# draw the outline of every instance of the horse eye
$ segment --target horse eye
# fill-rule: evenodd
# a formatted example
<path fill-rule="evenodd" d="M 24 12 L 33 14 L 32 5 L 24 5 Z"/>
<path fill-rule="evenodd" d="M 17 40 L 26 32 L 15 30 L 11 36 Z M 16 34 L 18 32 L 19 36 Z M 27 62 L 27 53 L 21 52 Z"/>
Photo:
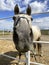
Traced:
<path fill-rule="evenodd" d="M 13 20 L 17 19 L 15 18 L 17 17 L 13 16 Z"/>
<path fill-rule="evenodd" d="M 33 18 L 31 18 L 31 21 L 33 21 Z"/>

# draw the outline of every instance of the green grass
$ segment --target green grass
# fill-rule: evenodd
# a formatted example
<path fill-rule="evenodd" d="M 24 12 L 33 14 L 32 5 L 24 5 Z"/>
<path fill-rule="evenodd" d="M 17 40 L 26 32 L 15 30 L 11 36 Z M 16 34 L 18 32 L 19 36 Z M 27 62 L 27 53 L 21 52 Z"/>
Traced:
<path fill-rule="evenodd" d="M 41 33 L 44 35 L 49 35 L 49 30 L 41 30 Z"/>
<path fill-rule="evenodd" d="M 8 32 L 6 31 L 5 30 L 4 35 L 9 35 L 11 33 L 12 35 L 12 32 Z M 3 31 L 0 31 L 0 35 L 3 35 Z"/>
<path fill-rule="evenodd" d="M 44 35 L 49 35 L 49 30 L 41 30 L 41 33 Z M 5 31 L 4 34 L 5 35 L 9 35 L 11 33 L 12 35 L 12 32 Z M 3 34 L 3 31 L 0 31 L 0 36 L 4 35 Z"/>

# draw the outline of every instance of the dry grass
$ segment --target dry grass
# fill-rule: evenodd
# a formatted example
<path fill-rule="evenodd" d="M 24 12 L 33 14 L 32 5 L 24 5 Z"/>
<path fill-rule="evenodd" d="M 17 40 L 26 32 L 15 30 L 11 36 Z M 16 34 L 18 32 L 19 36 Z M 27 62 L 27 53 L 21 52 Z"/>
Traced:
<path fill-rule="evenodd" d="M 18 57 L 18 55 L 14 45 L 13 41 L 4 40 L 0 40 L 0 53 L 6 54 L 14 57 Z M 37 58 L 37 62 L 39 62 L 43 63 L 47 65 L 49 65 L 49 44 L 42 44 L 43 56 L 43 57 L 38 58 L 40 57 L 35 57 Z M 7 63 L 10 65 L 9 63 L 13 62 L 17 62 L 18 61 L 14 60 L 1 56 L 0 57 L 0 63 L 1 63 L 3 64 L 0 64 L 1 65 L 8 65 L 3 63 Z M 45 40 L 48 41 L 49 40 L 49 36 L 47 36 L 43 35 L 41 38 L 41 40 Z M 35 61 L 34 58 L 31 57 L 31 61 Z M 22 59 L 24 59 L 24 56 L 22 56 Z M 14 65 L 14 64 L 13 63 L 13 65 Z M 22 64 L 21 63 L 21 65 L 22 65 Z M 24 64 L 23 63 L 23 65 L 24 65 Z M 32 65 L 33 65 L 33 64 L 32 63 Z"/>

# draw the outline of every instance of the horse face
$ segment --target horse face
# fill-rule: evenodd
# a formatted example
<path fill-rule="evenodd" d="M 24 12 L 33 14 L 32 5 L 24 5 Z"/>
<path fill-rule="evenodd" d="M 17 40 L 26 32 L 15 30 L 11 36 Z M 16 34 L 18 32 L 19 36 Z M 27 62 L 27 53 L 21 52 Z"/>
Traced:
<path fill-rule="evenodd" d="M 19 11 L 16 11 L 16 9 L 19 7 L 16 8 L 14 12 L 16 13 L 14 17 L 13 18 L 14 22 L 13 35 L 13 40 L 16 46 L 16 49 L 19 51 L 23 51 L 24 52 L 28 51 L 30 47 L 30 43 L 32 42 L 31 37 L 32 32 L 31 29 L 30 29 L 32 24 L 31 23 L 31 18 L 30 14 L 26 13 L 28 14 L 21 14 L 17 12 Z M 18 9 L 18 10 L 19 10 L 20 9 Z M 17 15 L 16 16 L 16 14 L 17 14 Z"/>
<path fill-rule="evenodd" d="M 21 23 L 24 23 L 24 21 L 27 25 L 27 23 L 30 24 L 31 24 L 32 19 L 31 16 L 30 16 L 26 14 L 17 14 L 19 15 L 15 15 L 13 18 L 14 22 L 14 26 L 18 26 L 20 22 Z"/>

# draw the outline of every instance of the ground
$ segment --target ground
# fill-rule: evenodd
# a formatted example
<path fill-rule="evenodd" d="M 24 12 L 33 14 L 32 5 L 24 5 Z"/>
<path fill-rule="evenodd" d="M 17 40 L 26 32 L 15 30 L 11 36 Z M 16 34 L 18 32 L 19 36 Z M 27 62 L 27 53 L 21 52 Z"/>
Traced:
<path fill-rule="evenodd" d="M 16 49 L 15 50 L 15 46 L 13 42 L 14 41 L 6 40 L 0 40 L 0 53 L 9 55 L 14 57 L 18 57 L 18 53 Z M 42 44 L 43 57 L 40 57 L 40 60 L 39 57 L 35 57 L 37 58 L 37 62 L 43 63 L 44 64 L 49 65 L 49 44 Z M 7 58 L 3 56 L 0 56 L 0 65 L 12 65 L 9 63 L 16 62 L 17 64 L 17 61 L 12 59 Z M 41 38 L 41 40 L 49 41 L 49 35 L 42 35 Z M 35 62 L 34 56 L 33 59 L 31 56 L 31 61 L 34 61 Z M 25 57 L 23 56 L 20 58 L 25 59 Z M 23 63 L 19 65 L 24 65 L 24 63 Z M 14 65 L 16 64 L 11 64 Z M 33 65 L 32 63 L 31 65 Z M 11 36 L 10 35 L 10 37 L 11 37 Z M 8 64 L 5 64 L 6 63 Z"/>

